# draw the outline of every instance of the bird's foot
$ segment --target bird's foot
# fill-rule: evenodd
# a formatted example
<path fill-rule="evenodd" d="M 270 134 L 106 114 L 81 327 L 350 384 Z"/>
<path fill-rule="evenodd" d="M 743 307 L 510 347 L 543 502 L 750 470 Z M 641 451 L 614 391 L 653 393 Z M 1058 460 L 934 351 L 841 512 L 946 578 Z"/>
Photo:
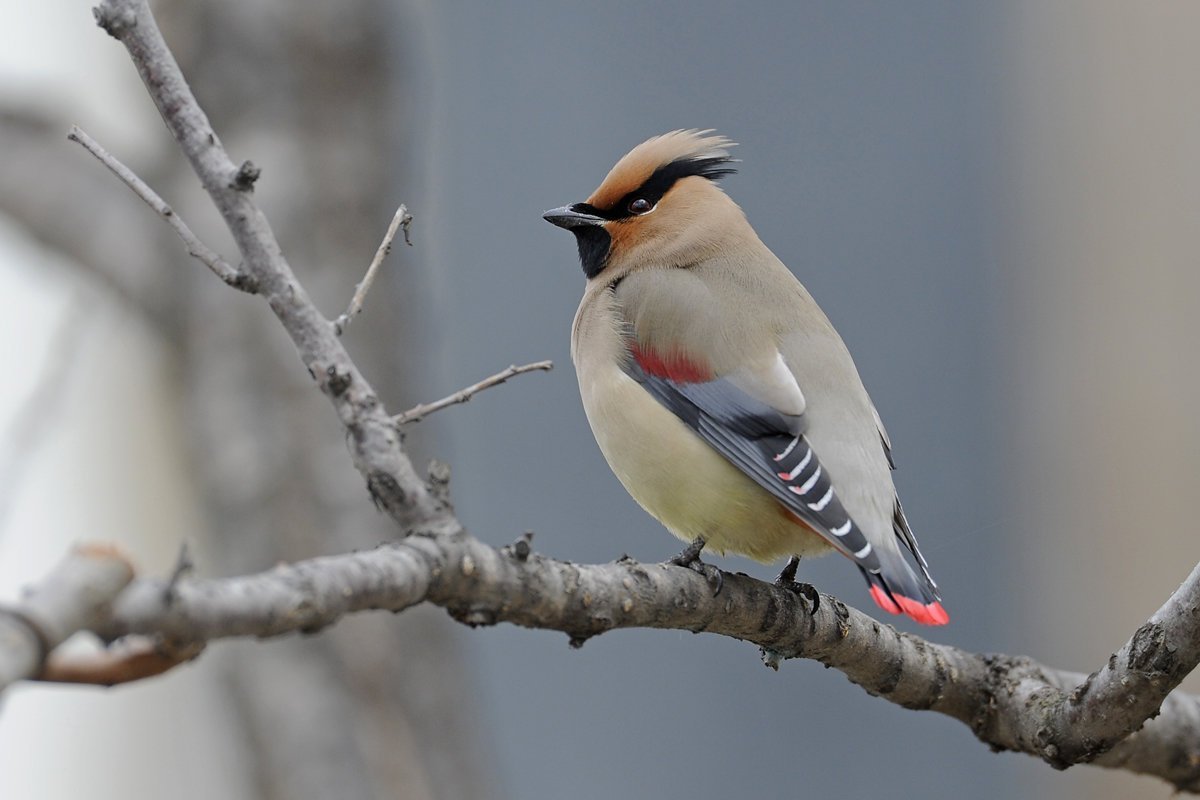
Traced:
<path fill-rule="evenodd" d="M 791 592 L 800 596 L 808 602 L 810 616 L 816 613 L 820 604 L 820 594 L 811 584 L 795 582 L 795 578 L 801 557 L 793 555 L 789 559 L 787 563 L 776 578 L 773 584 L 778 588 Z"/>
<path fill-rule="evenodd" d="M 774 585 L 779 588 L 788 590 L 792 590 L 800 561 L 800 556 L 793 555 L 789 559 L 785 566 L 781 571 L 774 581 Z"/>
<path fill-rule="evenodd" d="M 705 577 L 713 591 L 713 596 L 718 596 L 723 586 L 723 573 L 716 567 L 701 560 L 700 555 L 706 543 L 704 537 L 697 537 L 676 556 L 668 560 L 669 564 L 685 567 Z"/>

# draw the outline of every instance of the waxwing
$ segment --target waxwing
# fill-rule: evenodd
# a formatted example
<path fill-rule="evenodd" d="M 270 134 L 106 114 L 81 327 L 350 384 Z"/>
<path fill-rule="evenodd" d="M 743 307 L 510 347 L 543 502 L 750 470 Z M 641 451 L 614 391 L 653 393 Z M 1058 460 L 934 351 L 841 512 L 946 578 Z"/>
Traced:
<path fill-rule="evenodd" d="M 623 157 L 586 201 L 545 212 L 545 220 L 574 233 L 587 283 L 572 329 L 572 355 L 589 424 L 609 465 L 633 498 L 680 539 L 722 553 L 733 552 L 764 562 L 794 557 L 837 551 L 854 561 L 866 579 L 873 599 L 883 609 L 929 624 L 945 624 L 949 619 L 901 507 L 892 481 L 890 444 L 846 346 L 808 292 L 758 237 L 739 208 L 716 183 L 731 172 L 730 141 L 709 131 L 679 130 L 647 140 Z"/>

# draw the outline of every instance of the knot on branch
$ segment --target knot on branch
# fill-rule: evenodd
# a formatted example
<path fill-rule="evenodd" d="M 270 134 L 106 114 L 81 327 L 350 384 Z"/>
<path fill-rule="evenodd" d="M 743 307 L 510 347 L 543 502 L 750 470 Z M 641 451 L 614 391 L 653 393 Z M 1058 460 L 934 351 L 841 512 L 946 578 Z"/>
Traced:
<path fill-rule="evenodd" d="M 367 485 L 368 490 L 377 509 L 386 511 L 404 506 L 407 501 L 407 495 L 395 477 L 390 473 L 377 469 L 369 474 Z"/>
<path fill-rule="evenodd" d="M 256 165 L 250 160 L 246 160 L 240 166 L 234 176 L 230 184 L 230 188 L 244 192 L 252 191 L 256 182 L 261 175 L 261 168 Z"/>
<path fill-rule="evenodd" d="M 113 7 L 112 2 L 106 2 L 101 5 L 93 8 L 93 15 L 97 25 L 114 38 L 121 39 L 125 31 L 136 26 L 137 21 L 135 12 L 131 9 L 125 9 L 119 10 Z"/>
<path fill-rule="evenodd" d="M 450 485 L 451 469 L 449 465 L 434 458 L 428 465 L 428 488 L 433 498 L 445 509 L 451 508 L 449 483 Z"/>
<path fill-rule="evenodd" d="M 332 397 L 340 397 L 349 388 L 352 383 L 352 375 L 347 371 L 343 371 L 338 369 L 337 365 L 331 365 L 326 370 L 326 387 Z"/>
<path fill-rule="evenodd" d="M 1145 673 L 1147 678 L 1153 680 L 1158 677 L 1172 677 L 1179 666 L 1176 656 L 1176 648 L 1166 641 L 1166 635 L 1162 626 L 1154 622 L 1147 622 L 1138 629 L 1131 639 L 1127 663 L 1130 670 Z"/>
<path fill-rule="evenodd" d="M 468 605 L 466 606 L 447 606 L 447 612 L 452 618 L 461 623 L 473 628 L 494 626 L 498 620 L 497 612 L 492 608 L 476 605 Z"/>
<path fill-rule="evenodd" d="M 531 542 L 535 533 L 531 530 L 526 532 L 511 544 L 504 547 L 503 552 L 510 557 L 519 562 L 523 563 L 527 561 L 532 552 Z"/>
<path fill-rule="evenodd" d="M 258 294 L 260 289 L 259 281 L 254 277 L 245 271 L 239 270 L 224 279 L 227 285 L 239 291 L 249 294 Z"/>

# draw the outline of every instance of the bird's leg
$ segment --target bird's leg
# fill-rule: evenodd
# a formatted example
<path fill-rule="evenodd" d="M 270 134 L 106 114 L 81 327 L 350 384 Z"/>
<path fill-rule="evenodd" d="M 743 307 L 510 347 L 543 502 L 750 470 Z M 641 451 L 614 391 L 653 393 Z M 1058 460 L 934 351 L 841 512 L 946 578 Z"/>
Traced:
<path fill-rule="evenodd" d="M 703 537 L 697 537 L 678 554 L 666 563 L 688 568 L 704 576 L 713 588 L 713 597 L 718 596 L 723 586 L 723 575 L 719 569 L 702 561 L 699 556 L 707 542 Z"/>
<path fill-rule="evenodd" d="M 819 593 L 811 584 L 795 582 L 795 579 L 800 561 L 800 556 L 792 555 L 773 583 L 775 587 L 798 595 L 807 600 L 809 605 L 809 615 L 814 615 L 819 607 L 820 597 Z M 785 658 L 780 652 L 766 647 L 761 647 L 760 652 L 764 665 L 777 671 L 780 664 Z"/>
<path fill-rule="evenodd" d="M 700 562 L 700 555 L 707 541 L 702 537 L 696 537 L 693 541 L 686 546 L 680 553 L 667 562 L 679 566 L 691 568 L 693 564 Z"/>
<path fill-rule="evenodd" d="M 774 581 L 774 585 L 779 588 L 800 595 L 809 602 L 809 612 L 810 616 L 815 614 L 820 604 L 820 594 L 811 584 L 795 582 L 795 578 L 800 561 L 800 557 L 793 554 Z"/>
<path fill-rule="evenodd" d="M 774 581 L 774 585 L 779 588 L 790 590 L 794 583 L 800 561 L 800 557 L 796 555 L 792 555 L 784 567 Z"/>

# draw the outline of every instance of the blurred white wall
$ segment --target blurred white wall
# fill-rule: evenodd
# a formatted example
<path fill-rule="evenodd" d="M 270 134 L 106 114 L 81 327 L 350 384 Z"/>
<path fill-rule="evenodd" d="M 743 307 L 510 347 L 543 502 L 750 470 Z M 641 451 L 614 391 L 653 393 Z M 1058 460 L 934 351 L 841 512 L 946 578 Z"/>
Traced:
<path fill-rule="evenodd" d="M 0 524 L 0 602 L 13 600 L 24 585 L 44 574 L 76 540 L 119 542 L 139 568 L 155 575 L 169 571 L 184 537 L 203 551 L 196 501 L 182 460 L 180 420 L 174 419 L 169 358 L 134 312 L 119 306 L 83 278 L 87 269 L 63 259 L 0 215 L 0 348 L 5 369 L 0 370 L 0 432 L 6 431 L 47 369 L 61 378 L 61 398 L 45 409 L 34 447 L 22 455 L 18 484 L 1 488 L 10 502 Z M 110 690 L 23 685 L 6 692 L 0 712 L 0 797 L 10 800 L 77 798 L 246 798 L 235 742 L 222 735 L 223 701 L 203 660 L 166 679 Z M 97 30 L 85 5 L 65 2 L 31 3 L 0 0 L 0 105 L 33 108 L 58 121 L 63 159 L 86 161 L 90 157 L 64 138 L 72 121 L 88 127 L 116 151 L 159 145 L 161 124 L 146 102 L 122 48 Z M 46 360 L 64 355 L 50 351 L 67 315 L 82 315 L 66 365 L 52 370 Z M 0 441 L 0 458 L 8 458 L 8 442 Z M 113 180 L 113 194 L 127 191 Z M 5 155 L 0 141 L 0 169 Z"/>

